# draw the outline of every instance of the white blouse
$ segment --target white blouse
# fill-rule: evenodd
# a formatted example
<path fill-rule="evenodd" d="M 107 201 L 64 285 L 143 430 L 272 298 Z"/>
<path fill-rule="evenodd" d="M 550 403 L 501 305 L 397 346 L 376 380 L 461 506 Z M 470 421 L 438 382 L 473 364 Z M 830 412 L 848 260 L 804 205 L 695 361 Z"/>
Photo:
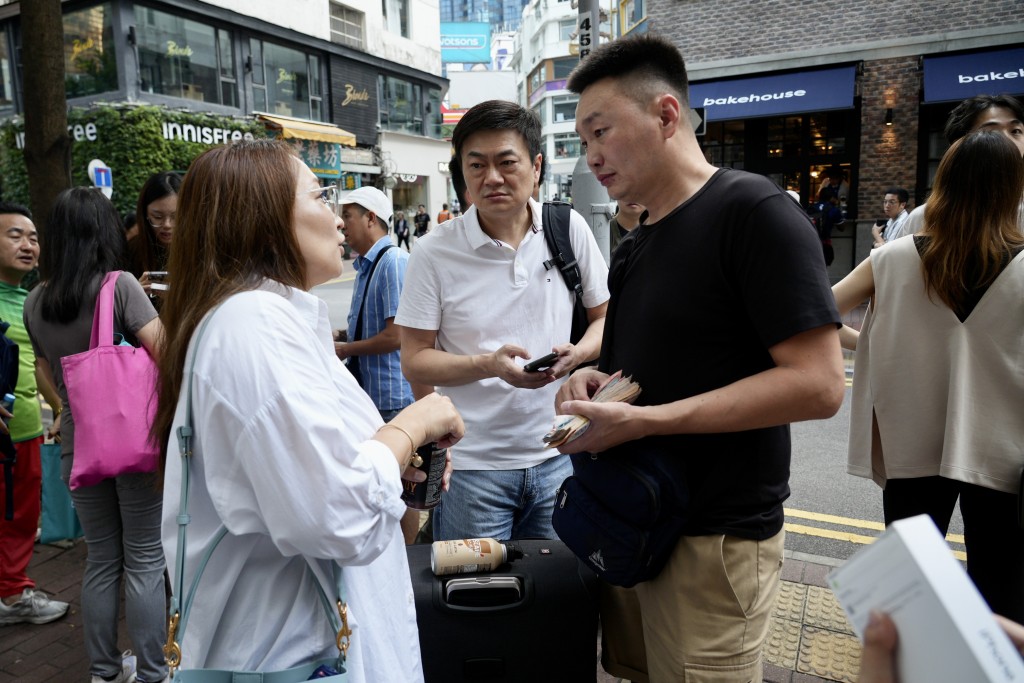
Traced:
<path fill-rule="evenodd" d="M 353 634 L 347 662 L 351 682 L 422 681 L 422 675 L 413 594 L 400 522 L 405 509 L 398 465 L 387 447 L 371 438 L 382 422 L 373 404 L 336 357 L 325 303 L 312 295 L 268 280 L 261 289 L 233 295 L 216 311 L 200 344 L 193 382 L 193 452 L 185 571 L 187 588 L 204 547 L 223 522 L 230 533 L 220 543 L 202 576 L 182 644 L 183 667 L 253 670 L 283 669 L 337 654 L 334 637 L 301 556 L 335 561 L 342 567 Z M 175 434 L 184 417 L 184 380 L 168 450 L 164 489 L 163 542 L 172 579 L 175 569 L 181 459 Z M 185 372 L 196 349 L 193 336 Z"/>

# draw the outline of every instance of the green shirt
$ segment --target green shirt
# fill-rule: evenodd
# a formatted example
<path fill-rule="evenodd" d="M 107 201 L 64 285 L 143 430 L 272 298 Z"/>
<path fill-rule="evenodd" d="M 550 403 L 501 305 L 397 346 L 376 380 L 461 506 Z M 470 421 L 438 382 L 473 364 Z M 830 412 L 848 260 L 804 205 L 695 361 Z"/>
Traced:
<path fill-rule="evenodd" d="M 13 417 L 9 425 L 11 437 L 15 443 L 35 438 L 43 434 L 40 406 L 37 395 L 37 386 L 35 374 L 35 358 L 32 346 L 23 321 L 23 310 L 28 291 L 24 289 L 0 282 L 0 319 L 11 324 L 5 335 L 19 346 L 19 365 L 18 380 L 15 392 L 16 399 L 14 404 Z"/>

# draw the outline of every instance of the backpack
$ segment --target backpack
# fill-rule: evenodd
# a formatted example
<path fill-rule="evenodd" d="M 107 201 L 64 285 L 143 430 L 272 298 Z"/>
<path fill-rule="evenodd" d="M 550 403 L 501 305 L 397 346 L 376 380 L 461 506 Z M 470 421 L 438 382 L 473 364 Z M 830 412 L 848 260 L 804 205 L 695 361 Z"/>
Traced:
<path fill-rule="evenodd" d="M 582 337 L 589 326 L 586 309 L 583 303 L 583 295 L 582 278 L 570 240 L 570 219 L 571 205 L 563 202 L 544 202 L 542 215 L 543 231 L 552 258 L 544 263 L 545 269 L 557 267 L 570 292 L 574 292 L 574 304 L 570 342 L 576 344 Z"/>

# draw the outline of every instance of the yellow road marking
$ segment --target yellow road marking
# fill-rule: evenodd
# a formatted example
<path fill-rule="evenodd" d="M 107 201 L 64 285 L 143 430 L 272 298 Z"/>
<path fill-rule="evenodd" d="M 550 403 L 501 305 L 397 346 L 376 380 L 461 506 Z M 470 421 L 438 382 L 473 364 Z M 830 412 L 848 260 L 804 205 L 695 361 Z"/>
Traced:
<path fill-rule="evenodd" d="M 884 530 L 884 523 L 843 517 L 824 513 L 819 513 L 799 510 L 790 508 L 784 508 L 786 517 L 794 517 L 813 521 L 850 526 L 878 531 Z"/>
<path fill-rule="evenodd" d="M 789 508 L 784 508 L 786 517 L 839 525 L 876 531 L 884 531 L 884 524 L 880 522 L 850 518 L 823 513 L 819 513 Z M 878 537 L 843 531 L 827 529 L 806 525 L 787 522 L 783 525 L 788 533 L 794 533 L 866 545 L 871 543 Z M 956 534 L 948 534 L 946 538 L 947 542 L 961 544 L 965 543 L 963 535 Z M 962 561 L 966 561 L 966 553 L 959 550 L 952 550 L 953 554 Z"/>

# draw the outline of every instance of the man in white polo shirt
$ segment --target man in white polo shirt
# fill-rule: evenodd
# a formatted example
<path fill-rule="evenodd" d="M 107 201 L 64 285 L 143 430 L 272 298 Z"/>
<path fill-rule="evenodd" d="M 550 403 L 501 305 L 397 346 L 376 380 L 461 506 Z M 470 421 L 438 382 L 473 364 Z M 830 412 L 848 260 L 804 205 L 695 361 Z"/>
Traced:
<path fill-rule="evenodd" d="M 541 125 L 534 113 L 514 103 L 493 100 L 476 105 L 465 114 L 453 133 L 454 158 L 461 168 L 474 204 L 465 214 L 439 226 L 421 239 L 411 256 L 395 324 L 400 326 L 402 367 L 410 382 L 434 386 L 453 401 L 466 422 L 466 436 L 452 451 L 454 469 L 450 488 L 434 512 L 434 540 L 474 537 L 513 538 L 556 538 L 550 523 L 556 489 L 571 472 L 569 459 L 543 447 L 542 436 L 550 429 L 554 415 L 554 398 L 563 379 L 575 366 L 598 357 L 607 302 L 607 267 L 583 217 L 571 213 L 570 238 L 580 270 L 590 328 L 575 346 L 569 342 L 574 300 L 558 270 L 544 267 L 551 256 L 542 233 L 541 205 L 531 197 L 542 176 Z M 529 360 L 552 352 L 558 353 L 549 369 L 531 372 L 522 367 Z"/>

